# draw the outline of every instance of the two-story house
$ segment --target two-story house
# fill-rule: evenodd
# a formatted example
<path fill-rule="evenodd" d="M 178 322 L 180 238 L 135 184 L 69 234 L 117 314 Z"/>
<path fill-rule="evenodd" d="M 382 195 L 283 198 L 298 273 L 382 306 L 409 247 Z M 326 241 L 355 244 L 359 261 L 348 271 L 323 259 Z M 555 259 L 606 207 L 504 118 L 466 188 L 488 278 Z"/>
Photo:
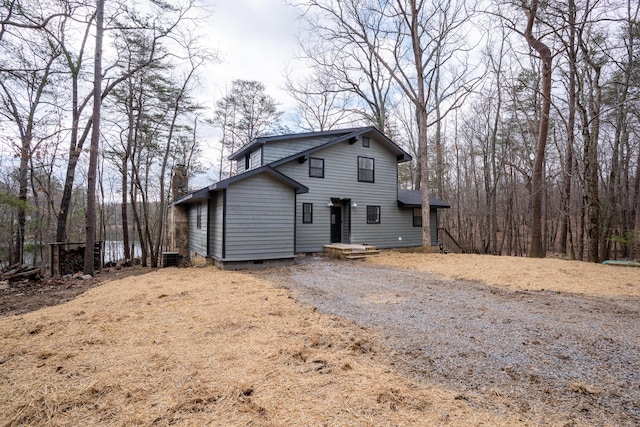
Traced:
<path fill-rule="evenodd" d="M 291 262 L 298 253 L 322 252 L 325 245 L 333 243 L 365 244 L 383 248 L 419 246 L 423 243 L 420 192 L 398 190 L 398 164 L 411 160 L 411 156 L 374 127 L 357 128 L 257 138 L 232 155 L 230 159 L 236 162 L 237 175 L 181 197 L 173 205 L 183 217 L 184 248 L 177 248 L 192 259 L 202 257 L 212 260 L 221 267 L 249 267 L 257 264 Z M 450 207 L 442 201 L 430 199 L 431 215 L 432 245 L 436 245 L 437 209 Z"/>

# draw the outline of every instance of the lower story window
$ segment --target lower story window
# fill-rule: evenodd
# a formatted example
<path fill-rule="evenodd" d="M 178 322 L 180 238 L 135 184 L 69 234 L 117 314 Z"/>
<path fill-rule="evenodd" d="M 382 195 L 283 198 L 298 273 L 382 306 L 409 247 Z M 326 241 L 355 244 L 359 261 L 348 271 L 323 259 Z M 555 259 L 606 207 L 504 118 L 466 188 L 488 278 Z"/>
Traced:
<path fill-rule="evenodd" d="M 196 216 L 196 225 L 197 229 L 201 229 L 202 225 L 202 203 L 198 203 L 197 205 Z"/>
<path fill-rule="evenodd" d="M 302 222 L 306 224 L 311 224 L 313 220 L 313 204 L 311 203 L 303 203 L 302 218 Z"/>
<path fill-rule="evenodd" d="M 370 224 L 379 224 L 380 222 L 380 206 L 367 206 L 367 223 Z"/>
<path fill-rule="evenodd" d="M 422 209 L 420 208 L 414 208 L 413 211 L 413 227 L 422 227 Z"/>

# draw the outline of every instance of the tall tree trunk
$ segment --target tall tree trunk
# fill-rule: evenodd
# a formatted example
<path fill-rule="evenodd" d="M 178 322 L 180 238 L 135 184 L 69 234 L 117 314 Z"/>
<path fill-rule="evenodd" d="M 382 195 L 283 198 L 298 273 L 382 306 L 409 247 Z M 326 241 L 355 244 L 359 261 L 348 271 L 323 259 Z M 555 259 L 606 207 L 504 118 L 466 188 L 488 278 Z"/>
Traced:
<path fill-rule="evenodd" d="M 502 101 L 501 75 L 502 71 L 503 42 L 500 49 L 498 62 L 493 69 L 496 75 L 497 103 L 490 138 L 490 152 L 491 184 L 491 190 L 489 194 L 490 212 L 491 219 L 490 230 L 490 234 L 492 241 L 491 253 L 495 255 L 498 255 L 498 245 L 497 238 L 498 226 L 497 203 L 497 191 L 499 176 L 496 153 L 497 147 L 501 113 Z"/>
<path fill-rule="evenodd" d="M 587 102 L 588 107 L 579 104 L 583 118 L 584 161 L 585 200 L 586 216 L 587 258 L 588 262 L 601 262 L 599 250 L 601 230 L 600 217 L 599 179 L 598 150 L 598 145 L 600 129 L 600 119 L 602 96 L 602 89 L 600 85 L 601 66 L 592 61 L 588 54 L 588 49 L 584 45 L 584 41 L 581 36 L 581 47 L 585 56 L 585 60 L 594 74 L 587 72 L 587 76 L 590 84 Z"/>
<path fill-rule="evenodd" d="M 135 231 L 137 231 L 141 252 L 141 265 L 144 267 L 147 267 L 148 247 L 143 230 L 142 220 L 139 213 L 136 196 L 137 190 L 134 188 L 135 186 L 132 181 L 130 192 L 131 190 L 130 198 L 132 206 L 132 211 L 134 219 Z M 132 265 L 135 263 L 132 259 Z"/>
<path fill-rule="evenodd" d="M 124 254 L 125 261 L 133 261 L 133 256 L 130 247 L 129 227 L 128 204 L 128 191 L 129 183 L 128 179 L 129 167 L 129 162 L 133 145 L 134 131 L 135 122 L 134 117 L 134 100 L 133 89 L 130 85 L 127 99 L 128 125 L 125 150 L 123 154 L 121 166 L 121 190 L 122 192 L 121 207 L 122 231 Z"/>
<path fill-rule="evenodd" d="M 410 20 L 410 34 L 416 72 L 417 96 L 415 101 L 418 132 L 418 144 L 420 167 L 420 188 L 422 199 L 422 246 L 429 249 L 431 245 L 430 213 L 429 192 L 428 139 L 427 134 L 428 125 L 427 100 L 427 95 L 425 89 L 425 71 L 423 65 L 423 52 L 420 37 L 420 27 L 418 6 L 416 0 L 410 0 L 409 5 L 410 10 L 409 15 L 406 19 Z"/>
<path fill-rule="evenodd" d="M 532 195 L 531 230 L 531 244 L 528 257 L 539 258 L 546 256 L 542 240 L 542 216 L 544 185 L 544 163 L 549 124 L 549 117 L 551 102 L 551 93 L 552 79 L 551 68 L 552 56 L 549 47 L 534 37 L 532 31 L 537 14 L 538 0 L 532 0 L 530 9 L 526 11 L 528 19 L 525 33 L 525 37 L 530 47 L 540 54 L 542 81 L 542 106 L 534 161 L 531 191 Z"/>
<path fill-rule="evenodd" d="M 437 187 L 437 195 L 439 199 L 444 200 L 444 149 L 444 143 L 442 133 L 442 120 L 441 109 L 440 88 L 440 68 L 438 67 L 435 71 L 434 88 L 433 92 L 435 101 L 435 110 L 436 116 L 434 144 L 434 148 L 436 160 L 435 167 L 435 171 Z"/>
<path fill-rule="evenodd" d="M 28 187 L 29 158 L 31 154 L 31 139 L 30 130 L 22 136 L 22 142 L 20 151 L 19 184 L 19 197 L 20 203 L 17 214 L 18 220 L 18 230 L 15 240 L 15 259 L 12 260 L 12 263 L 23 263 L 24 259 L 24 246 L 26 227 L 26 214 Z"/>
<path fill-rule="evenodd" d="M 152 267 L 157 267 L 159 257 L 165 230 L 165 225 L 164 221 L 167 210 L 166 202 L 165 179 L 168 162 L 171 152 L 174 132 L 176 131 L 177 122 L 181 112 L 180 108 L 183 100 L 187 95 L 189 84 L 196 70 L 197 66 L 192 63 L 192 68 L 186 77 L 179 91 L 175 97 L 169 130 L 160 172 L 160 204 L 159 208 L 160 212 L 155 243 L 152 249 Z"/>
<path fill-rule="evenodd" d="M 71 118 L 72 122 L 70 134 L 69 157 L 67 164 L 62 196 L 57 214 L 56 241 L 61 242 L 67 241 L 67 227 L 68 215 L 70 210 L 76 169 L 79 158 L 90 127 L 92 123 L 91 118 L 80 136 L 80 119 L 82 111 L 86 104 L 79 101 L 79 85 L 80 71 L 82 67 L 85 46 L 89 37 L 91 25 L 89 21 L 86 27 L 82 41 L 80 50 L 78 55 L 73 55 L 63 46 L 64 55 L 71 74 L 71 83 L 72 87 L 71 100 Z"/>
<path fill-rule="evenodd" d="M 129 231 L 128 204 L 128 165 L 131 148 L 131 131 L 129 131 L 128 139 L 127 143 L 126 152 L 123 157 L 122 162 L 122 175 L 121 192 L 122 190 L 121 207 L 122 232 L 124 256 L 126 261 L 132 261 L 132 256 L 131 251 L 129 246 L 130 242 Z"/>
<path fill-rule="evenodd" d="M 640 261 L 640 168 L 636 168 L 636 174 L 633 185 L 633 210 L 634 214 L 633 218 L 632 245 L 632 253 L 633 259 Z M 640 164 L 640 150 L 638 150 L 637 155 L 636 164 Z"/>
<path fill-rule="evenodd" d="M 570 224 L 571 189 L 572 185 L 573 169 L 573 149 L 575 142 L 575 124 L 576 102 L 576 68 L 577 54 L 575 45 L 576 31 L 576 8 L 574 0 L 569 0 L 569 32 L 570 30 L 568 49 L 569 71 L 569 81 L 568 85 L 569 99 L 569 108 L 567 124 L 567 144 L 565 148 L 564 171 L 562 188 L 563 192 L 563 201 L 562 218 L 559 238 L 560 240 L 560 253 L 567 254 L 567 243 Z"/>
<path fill-rule="evenodd" d="M 104 4 L 105 0 L 96 0 L 96 25 L 95 48 L 94 71 L 92 128 L 87 185 L 86 237 L 86 244 L 84 262 L 84 274 L 94 274 L 94 249 L 96 234 L 96 187 L 97 169 L 100 133 L 101 96 L 102 78 L 102 53 L 104 9 Z"/>
<path fill-rule="evenodd" d="M 24 259 L 24 245 L 26 229 L 26 217 L 29 182 L 30 162 L 32 151 L 33 136 L 38 110 L 42 101 L 42 96 L 48 84 L 52 66 L 60 53 L 49 56 L 40 76 L 35 72 L 28 75 L 20 76 L 19 81 L 25 85 L 28 93 L 28 105 L 21 106 L 20 102 L 8 85 L 0 79 L 0 88 L 4 94 L 3 101 L 3 106 L 17 127 L 17 131 L 20 136 L 18 180 L 19 192 L 18 197 L 20 202 L 17 207 L 18 229 L 13 243 L 15 251 L 10 251 L 12 263 L 22 263 Z M 26 108 L 27 113 L 23 114 Z"/>

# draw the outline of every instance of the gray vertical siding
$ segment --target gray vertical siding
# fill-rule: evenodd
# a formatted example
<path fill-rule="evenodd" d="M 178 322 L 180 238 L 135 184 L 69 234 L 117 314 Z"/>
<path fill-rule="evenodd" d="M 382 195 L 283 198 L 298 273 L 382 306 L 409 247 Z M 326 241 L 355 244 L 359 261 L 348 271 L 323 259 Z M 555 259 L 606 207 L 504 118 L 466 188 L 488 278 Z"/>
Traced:
<path fill-rule="evenodd" d="M 296 197 L 294 189 L 265 174 L 259 174 L 229 185 L 227 192 L 226 212 L 226 240 L 224 261 L 272 259 L 294 256 L 295 201 Z"/>
<path fill-rule="evenodd" d="M 224 197 L 223 192 L 212 193 L 211 206 L 211 221 L 209 222 L 210 226 L 210 255 L 218 258 L 222 258 L 222 242 L 223 234 L 222 230 L 223 222 L 223 199 Z"/>
<path fill-rule="evenodd" d="M 431 245 L 435 246 L 438 244 L 438 240 L 437 229 L 438 226 L 437 221 L 437 213 L 436 209 L 431 208 L 433 209 L 430 209 L 430 223 Z"/>
<path fill-rule="evenodd" d="M 264 153 L 263 164 L 266 165 L 276 161 L 324 144 L 339 137 L 337 134 L 333 136 L 329 136 L 306 138 L 294 140 L 271 141 L 264 145 L 263 146 Z"/>
<path fill-rule="evenodd" d="M 230 183 L 225 190 L 212 192 L 209 204 L 210 214 L 206 215 L 206 204 L 203 205 L 202 230 L 196 230 L 196 205 L 190 206 L 190 250 L 203 255 L 210 255 L 224 261 L 261 260 L 290 257 L 296 252 L 321 252 L 331 239 L 329 200 L 333 199 L 336 206 L 342 206 L 343 221 L 342 238 L 344 243 L 364 243 L 383 248 L 417 246 L 422 244 L 421 227 L 413 227 L 413 209 L 397 207 L 397 153 L 390 152 L 387 146 L 371 137 L 369 147 L 363 147 L 360 139 L 353 145 L 345 141 L 314 152 L 311 157 L 324 159 L 324 178 L 309 178 L 309 162 L 301 163 L 296 159 L 277 167 L 279 171 L 309 188 L 309 193 L 296 195 L 294 189 L 267 174 L 259 174 Z M 321 145 L 337 137 L 333 136 L 269 142 L 250 154 L 250 168 L 252 169 Z M 375 163 L 373 183 L 358 181 L 358 156 L 373 158 Z M 380 206 L 380 224 L 366 224 L 367 205 Z M 302 203 L 313 203 L 313 223 L 302 224 Z M 430 216 L 432 244 L 437 244 L 437 217 L 433 209 Z M 237 164 L 238 173 L 244 172 L 244 156 Z M 355 202 L 358 206 L 350 207 Z"/>
<path fill-rule="evenodd" d="M 207 215 L 207 201 L 201 201 L 201 228 L 197 229 L 197 209 L 198 203 L 191 204 L 188 211 L 189 221 L 189 237 L 188 242 L 189 246 L 189 250 L 203 256 L 207 256 L 207 222 L 208 224 Z"/>
<path fill-rule="evenodd" d="M 238 160 L 236 162 L 236 174 L 240 174 L 246 171 L 245 166 L 245 156 L 243 156 Z"/>
<path fill-rule="evenodd" d="M 254 169 L 259 167 L 263 165 L 261 164 L 262 158 L 262 152 L 261 147 L 260 149 L 253 151 L 250 156 L 250 169 Z"/>
<path fill-rule="evenodd" d="M 249 157 L 249 169 L 245 169 L 245 157 L 247 156 L 243 156 L 238 160 L 236 162 L 236 174 L 240 174 L 249 170 L 257 168 L 261 166 L 262 158 L 262 147 L 259 148 L 250 153 L 248 153 Z"/>
<path fill-rule="evenodd" d="M 351 243 L 351 230 L 350 225 L 351 211 L 351 207 L 349 202 L 344 202 L 342 210 L 342 233 L 341 238 L 342 236 L 342 243 Z"/>
<path fill-rule="evenodd" d="M 330 243 L 330 209 L 326 206 L 331 198 L 341 199 L 349 199 L 358 205 L 350 210 L 351 222 L 351 243 L 365 243 L 381 247 L 392 247 L 415 246 L 421 244 L 421 229 L 413 226 L 412 209 L 399 209 L 397 205 L 397 162 L 396 155 L 387 150 L 388 149 L 371 137 L 370 147 L 362 147 L 360 139 L 353 145 L 343 142 L 313 153 L 313 157 L 325 159 L 325 178 L 310 178 L 308 172 L 308 162 L 300 164 L 297 159 L 277 167 L 279 171 L 309 188 L 309 193 L 298 195 L 297 201 L 298 205 L 296 222 L 297 244 L 296 251 L 301 252 L 314 252 L 323 250 L 323 246 Z M 358 156 L 375 158 L 375 182 L 371 183 L 358 181 Z M 366 224 L 366 205 L 381 206 L 381 224 Z M 313 224 L 302 224 L 302 203 L 313 203 Z"/>
<path fill-rule="evenodd" d="M 409 226 L 411 226 L 411 230 L 407 229 L 408 230 L 402 234 L 409 236 L 407 243 L 407 246 L 422 246 L 422 227 L 413 227 L 413 208 L 402 208 L 400 210 L 402 214 L 407 216 Z M 430 225 L 431 245 L 438 245 L 437 230 L 437 212 L 435 208 L 430 208 Z"/>

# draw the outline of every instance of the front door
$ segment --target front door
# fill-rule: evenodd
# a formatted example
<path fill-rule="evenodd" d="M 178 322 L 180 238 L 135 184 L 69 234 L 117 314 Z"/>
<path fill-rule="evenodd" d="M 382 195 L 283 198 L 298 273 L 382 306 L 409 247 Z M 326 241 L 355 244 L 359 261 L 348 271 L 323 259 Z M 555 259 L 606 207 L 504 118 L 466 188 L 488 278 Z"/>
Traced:
<path fill-rule="evenodd" d="M 330 212 L 331 234 L 331 243 L 341 243 L 342 239 L 342 212 L 341 207 L 332 206 Z"/>

